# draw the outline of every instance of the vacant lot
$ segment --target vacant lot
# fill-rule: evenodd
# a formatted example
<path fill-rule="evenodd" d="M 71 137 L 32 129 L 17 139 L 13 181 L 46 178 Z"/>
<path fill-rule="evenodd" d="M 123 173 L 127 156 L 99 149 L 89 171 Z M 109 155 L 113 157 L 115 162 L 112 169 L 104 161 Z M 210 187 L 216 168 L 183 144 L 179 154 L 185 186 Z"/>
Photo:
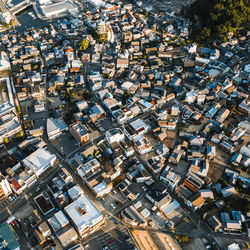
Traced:
<path fill-rule="evenodd" d="M 158 248 L 154 242 L 150 235 L 147 231 L 137 230 L 136 230 L 132 232 L 138 244 L 142 250 L 157 250 Z"/>
<path fill-rule="evenodd" d="M 212 179 L 210 180 L 214 183 L 217 183 L 220 178 L 221 178 L 225 168 L 214 163 L 210 163 L 210 165 L 208 173 L 208 177 Z"/>
<path fill-rule="evenodd" d="M 188 161 L 181 160 L 175 168 L 174 166 L 174 170 L 182 176 L 180 177 L 184 177 L 186 174 L 190 164 Z"/>

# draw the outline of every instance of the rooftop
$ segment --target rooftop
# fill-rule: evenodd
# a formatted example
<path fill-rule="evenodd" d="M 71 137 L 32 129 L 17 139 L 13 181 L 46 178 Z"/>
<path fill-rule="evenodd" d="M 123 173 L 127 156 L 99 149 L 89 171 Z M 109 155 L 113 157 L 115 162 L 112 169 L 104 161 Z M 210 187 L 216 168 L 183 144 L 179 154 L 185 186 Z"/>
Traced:
<path fill-rule="evenodd" d="M 48 133 L 50 133 L 56 130 L 58 130 L 62 131 L 66 129 L 67 129 L 67 125 L 65 123 L 62 119 L 56 119 L 52 117 L 50 117 L 47 121 L 47 127 Z"/>
<path fill-rule="evenodd" d="M 19 244 L 15 236 L 15 235 L 8 224 L 7 223 L 3 223 L 5 224 L 0 225 L 0 249 L 3 250 L 15 250 L 19 249 Z"/>
<path fill-rule="evenodd" d="M 38 172 L 40 170 L 44 168 L 54 160 L 56 159 L 56 156 L 51 154 L 51 153 L 43 148 L 39 148 L 34 152 L 23 160 L 24 165 L 28 167 L 34 171 L 34 172 Z"/>
<path fill-rule="evenodd" d="M 72 128 L 73 129 L 78 133 L 80 137 L 84 136 L 84 135 L 88 134 L 88 133 L 82 125 L 78 123 L 78 124 L 73 125 Z"/>
<path fill-rule="evenodd" d="M 35 199 L 35 201 L 43 213 L 45 215 L 49 213 L 54 210 L 54 206 L 51 202 L 49 198 L 46 197 L 42 194 L 38 196 Z"/>
<path fill-rule="evenodd" d="M 76 6 L 71 2 L 69 1 L 62 1 L 64 2 L 59 2 L 48 5 L 41 5 L 40 7 L 42 11 L 46 16 L 51 16 L 56 14 L 54 13 L 68 12 L 77 10 Z"/>
<path fill-rule="evenodd" d="M 86 230 L 84 229 L 90 228 L 90 229 L 103 220 L 103 216 L 100 212 L 86 195 L 80 197 L 75 201 L 66 207 L 65 206 L 65 210 L 72 220 L 77 227 L 80 232 Z"/>

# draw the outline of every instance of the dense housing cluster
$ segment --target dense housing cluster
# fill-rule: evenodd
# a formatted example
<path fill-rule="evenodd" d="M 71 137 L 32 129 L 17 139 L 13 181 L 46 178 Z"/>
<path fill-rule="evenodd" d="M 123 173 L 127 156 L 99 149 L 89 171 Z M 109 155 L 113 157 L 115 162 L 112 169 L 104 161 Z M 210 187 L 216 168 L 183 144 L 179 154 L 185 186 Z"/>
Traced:
<path fill-rule="evenodd" d="M 0 135 L 1 151 L 0 174 L 1 222 L 8 222 L 0 227 L 0 236 L 3 229 L 14 240 L 10 243 L 16 246 L 17 242 L 9 230 L 11 225 L 22 240 L 28 238 L 26 248 L 53 246 L 70 249 L 81 249 L 90 245 L 92 249 L 121 249 L 125 248 L 162 249 L 186 247 L 189 237 L 203 238 L 207 249 L 225 247 L 220 241 L 229 234 L 230 241 L 227 245 L 246 247 L 246 240 L 250 233 L 249 172 L 250 154 L 248 114 L 250 109 L 249 94 L 249 35 L 231 39 L 219 45 L 213 43 L 209 48 L 188 42 L 189 22 L 179 17 L 165 12 L 143 11 L 136 5 L 115 1 L 93 1 L 84 4 L 85 8 L 76 15 L 50 22 L 46 27 L 29 29 L 22 32 L 13 31 L 0 36 L 1 48 L 6 51 L 1 61 L 2 69 L 11 71 L 11 76 L 7 79 L 9 100 L 0 105 Z M 41 0 L 41 5 L 50 11 L 56 10 Z M 99 243 L 93 239 L 94 235 L 100 238 Z"/>

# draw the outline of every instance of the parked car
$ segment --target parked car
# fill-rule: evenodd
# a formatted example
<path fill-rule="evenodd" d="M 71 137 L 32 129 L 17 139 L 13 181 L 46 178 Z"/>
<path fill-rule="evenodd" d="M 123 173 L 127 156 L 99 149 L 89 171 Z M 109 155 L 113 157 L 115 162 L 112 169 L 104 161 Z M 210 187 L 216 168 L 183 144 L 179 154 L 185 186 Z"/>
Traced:
<path fill-rule="evenodd" d="M 112 209 L 116 209 L 116 207 L 112 202 L 111 205 Z"/>

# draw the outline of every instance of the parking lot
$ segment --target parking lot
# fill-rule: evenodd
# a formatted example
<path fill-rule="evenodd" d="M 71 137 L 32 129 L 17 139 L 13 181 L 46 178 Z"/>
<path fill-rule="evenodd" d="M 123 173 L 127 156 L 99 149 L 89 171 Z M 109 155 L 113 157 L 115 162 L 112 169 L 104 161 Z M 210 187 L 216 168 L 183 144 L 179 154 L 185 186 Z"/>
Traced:
<path fill-rule="evenodd" d="M 16 235 L 20 245 L 20 249 L 23 250 L 25 250 L 29 248 L 29 243 L 26 236 L 23 231 L 21 227 L 21 225 L 17 220 L 13 220 L 16 222 L 11 222 L 11 226 Z"/>
<path fill-rule="evenodd" d="M 74 138 L 70 132 L 68 132 L 63 134 L 58 138 L 53 142 L 53 143 L 59 151 L 61 151 L 64 155 L 68 155 L 72 153 L 74 151 L 79 147 L 79 142 Z"/>
<path fill-rule="evenodd" d="M 119 223 L 116 227 L 111 230 L 107 232 L 100 230 L 97 235 L 85 244 L 83 245 L 85 249 L 92 250 L 98 250 L 102 249 L 109 250 L 123 250 L 134 249 L 134 246 L 133 241 L 128 231 L 125 227 L 120 224 Z"/>
<path fill-rule="evenodd" d="M 33 120 L 34 122 L 34 127 L 37 128 L 44 124 L 44 122 L 46 118 L 46 111 L 39 112 L 35 112 L 34 109 L 34 104 L 42 100 L 30 99 L 26 99 L 28 100 L 22 101 L 21 100 L 20 104 L 22 112 L 25 121 L 26 120 Z"/>
<path fill-rule="evenodd" d="M 103 207 L 107 210 L 111 212 L 117 208 L 121 205 L 123 204 L 128 200 L 120 191 L 116 190 L 106 195 L 101 202 Z"/>

